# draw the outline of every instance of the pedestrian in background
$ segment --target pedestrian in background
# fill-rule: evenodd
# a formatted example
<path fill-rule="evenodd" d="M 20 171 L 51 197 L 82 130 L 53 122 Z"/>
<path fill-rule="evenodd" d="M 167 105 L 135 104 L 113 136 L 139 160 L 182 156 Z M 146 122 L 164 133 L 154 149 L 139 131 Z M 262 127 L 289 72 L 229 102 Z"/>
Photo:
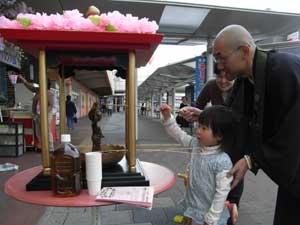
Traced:
<path fill-rule="evenodd" d="M 113 109 L 113 105 L 112 102 L 109 102 L 107 105 L 107 112 L 108 116 L 111 116 L 112 114 Z"/>
<path fill-rule="evenodd" d="M 77 119 L 76 115 L 77 111 L 75 104 L 72 100 L 71 102 L 71 96 L 69 95 L 67 95 L 66 100 L 66 112 L 67 122 L 67 126 L 69 130 L 74 129 L 74 118 L 75 120 Z"/>
<path fill-rule="evenodd" d="M 141 114 L 142 116 L 146 116 L 146 108 L 145 103 L 142 103 L 141 110 Z"/>
<path fill-rule="evenodd" d="M 181 114 L 179 112 L 178 115 L 176 117 L 176 121 L 182 129 L 183 128 L 188 128 L 189 126 L 189 122 L 183 118 Z M 188 97 L 184 96 L 181 98 L 182 102 L 180 104 L 179 109 L 181 109 L 188 106 L 188 103 L 187 98 Z"/>

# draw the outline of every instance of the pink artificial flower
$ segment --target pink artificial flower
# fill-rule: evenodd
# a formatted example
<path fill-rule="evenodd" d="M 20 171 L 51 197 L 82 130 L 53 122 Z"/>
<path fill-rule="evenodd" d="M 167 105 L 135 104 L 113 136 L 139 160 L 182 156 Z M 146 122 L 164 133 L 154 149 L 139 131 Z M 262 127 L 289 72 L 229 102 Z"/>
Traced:
<path fill-rule="evenodd" d="M 155 21 L 149 22 L 147 18 L 144 18 L 140 20 L 130 14 L 123 15 L 118 11 L 108 12 L 107 14 L 103 13 L 99 16 L 95 15 L 87 18 L 83 17 L 83 14 L 76 9 L 74 10 L 68 10 L 61 14 L 53 14 L 47 15 L 46 13 L 26 14 L 18 14 L 17 20 L 10 20 L 4 17 L 0 17 L 0 28 L 26 29 L 49 30 L 81 30 L 102 32 L 107 30 L 110 31 L 124 32 L 137 33 L 154 33 L 158 30 L 158 26 Z"/>
<path fill-rule="evenodd" d="M 76 9 L 72 10 L 67 10 L 63 12 L 63 17 L 66 18 L 73 19 L 82 18 L 83 16 L 83 14 L 81 13 Z"/>
<path fill-rule="evenodd" d="M 148 18 L 141 18 L 143 19 L 139 20 L 139 24 L 140 32 L 143 33 L 156 33 L 156 32 L 158 29 L 159 28 L 156 22 L 154 21 L 148 21 Z"/>
<path fill-rule="evenodd" d="M 53 14 L 49 16 L 51 18 L 49 18 L 51 22 L 50 21 L 48 29 L 51 30 L 64 30 L 66 29 L 65 25 L 65 21 L 61 14 Z"/>
<path fill-rule="evenodd" d="M 4 16 L 0 16 L 0 28 L 4 28 L 8 29 L 6 28 L 15 29 L 20 29 L 24 27 L 20 24 L 20 23 L 15 20 L 10 20 L 8 19 Z"/>

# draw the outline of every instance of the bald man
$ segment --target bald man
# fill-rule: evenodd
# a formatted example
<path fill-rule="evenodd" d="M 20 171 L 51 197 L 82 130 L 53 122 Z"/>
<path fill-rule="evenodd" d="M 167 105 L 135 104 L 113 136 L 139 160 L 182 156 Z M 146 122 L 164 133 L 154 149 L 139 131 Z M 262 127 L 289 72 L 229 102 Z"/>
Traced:
<path fill-rule="evenodd" d="M 244 27 L 237 25 L 230 25 L 221 30 L 214 41 L 213 48 L 214 57 L 219 69 L 225 71 L 228 79 L 231 80 L 237 79 L 234 85 L 233 96 L 235 107 L 239 108 L 244 117 L 248 118 L 248 125 L 243 127 L 244 131 L 244 137 L 241 137 L 241 151 L 244 155 L 233 167 L 229 175 L 234 175 L 233 187 L 241 180 L 250 168 L 254 173 L 260 168 L 279 186 L 274 221 L 274 225 L 294 224 L 299 223 L 300 215 L 300 58 L 294 55 L 272 51 L 264 51 L 258 48 L 249 32 Z"/>

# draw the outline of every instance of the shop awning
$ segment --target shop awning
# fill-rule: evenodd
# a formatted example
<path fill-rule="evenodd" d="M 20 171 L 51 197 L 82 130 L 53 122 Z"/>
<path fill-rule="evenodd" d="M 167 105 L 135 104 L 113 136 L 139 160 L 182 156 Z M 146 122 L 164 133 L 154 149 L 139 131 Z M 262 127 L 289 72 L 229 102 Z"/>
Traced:
<path fill-rule="evenodd" d="M 155 94 L 170 91 L 174 88 L 177 89 L 182 87 L 186 85 L 194 83 L 195 77 L 195 58 L 192 58 L 165 66 L 159 68 L 150 75 L 138 88 L 138 97 L 141 99 L 151 96 L 151 94 Z"/>

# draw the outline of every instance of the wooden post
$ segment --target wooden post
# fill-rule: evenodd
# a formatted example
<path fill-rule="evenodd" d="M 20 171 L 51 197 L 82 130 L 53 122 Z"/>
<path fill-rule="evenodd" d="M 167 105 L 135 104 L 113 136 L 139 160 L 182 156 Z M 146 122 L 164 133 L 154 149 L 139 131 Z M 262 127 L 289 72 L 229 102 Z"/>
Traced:
<path fill-rule="evenodd" d="M 46 55 L 45 50 L 40 50 L 39 53 L 39 83 L 40 105 L 41 111 L 40 115 L 41 119 L 41 141 L 42 155 L 43 171 L 44 175 L 50 175 L 50 169 L 51 171 L 50 164 L 49 149 L 49 145 L 48 126 L 52 125 L 48 123 L 48 90 L 47 86 L 46 67 Z"/>
<path fill-rule="evenodd" d="M 129 55 L 128 75 L 127 77 L 128 87 L 128 91 L 126 92 L 128 95 L 126 99 L 126 103 L 128 107 L 128 129 L 125 131 L 128 131 L 128 146 L 127 146 L 129 153 L 129 158 L 128 156 L 129 161 L 128 163 L 129 167 L 129 171 L 135 171 L 136 167 L 136 120 L 135 122 L 136 117 L 135 112 L 136 114 L 136 107 L 135 86 L 135 52 L 130 50 Z"/>
<path fill-rule="evenodd" d="M 65 133 L 65 121 L 66 115 L 65 102 L 65 98 L 64 81 L 64 68 L 62 65 L 61 72 L 61 73 L 59 77 L 59 97 L 60 115 L 60 135 Z"/>

